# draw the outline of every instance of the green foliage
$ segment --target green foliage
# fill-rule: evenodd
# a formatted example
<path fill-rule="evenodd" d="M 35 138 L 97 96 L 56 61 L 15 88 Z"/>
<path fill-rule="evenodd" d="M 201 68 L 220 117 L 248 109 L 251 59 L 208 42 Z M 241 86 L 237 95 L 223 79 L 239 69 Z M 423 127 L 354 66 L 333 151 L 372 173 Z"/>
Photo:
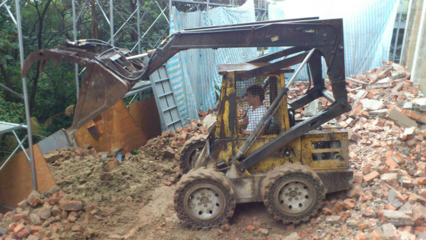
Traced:
<path fill-rule="evenodd" d="M 35 63 L 26 76 L 31 109 L 31 116 L 36 117 L 40 124 L 40 133 L 33 136 L 35 143 L 60 129 L 70 127 L 73 117 L 64 116 L 64 112 L 67 107 L 76 103 L 76 89 L 74 65 L 69 63 L 60 63 L 56 66 L 49 62 L 43 72 L 39 72 Z M 25 56 L 38 49 L 54 48 L 60 45 L 66 39 L 74 39 L 71 1 L 43 0 L 35 1 L 21 1 L 21 14 L 24 50 Z M 138 26 L 145 37 L 139 44 L 142 51 L 156 48 L 169 34 L 169 24 L 166 20 L 169 16 L 168 1 L 139 1 L 142 3 L 141 10 L 141 21 L 138 25 L 136 13 L 114 38 L 115 46 L 131 49 L 138 41 Z M 0 11 L 0 83 L 20 93 L 22 92 L 22 82 L 20 70 L 20 61 L 17 30 L 7 11 Z M 109 0 L 88 0 L 77 23 L 77 39 L 89 39 L 97 35 L 99 39 L 106 41 L 110 40 L 110 27 L 98 5 L 104 9 L 109 17 Z M 25 114 L 23 100 L 7 92 L 0 90 L 0 121 L 19 123 L 25 123 Z M 114 0 L 114 28 L 116 32 L 137 8 L 137 0 Z M 207 5 L 200 5 L 177 3 L 175 5 L 179 11 L 188 11 L 203 10 Z M 0 159 L 5 148 L 5 134 L 0 139 Z M 212 3 L 230 4 L 230 0 L 211 0 Z M 15 12 L 13 1 L 8 1 L 8 5 L 13 13 Z M 233 0 L 236 5 L 242 5 L 246 0 Z M 18 136 L 23 137 L 26 131 L 20 131 Z M 82 5 L 76 7 L 79 14 Z M 153 93 L 148 93 L 144 98 L 149 97 Z M 150 25 L 159 17 L 155 25 Z M 164 15 L 159 15 L 164 8 Z M 257 7 L 260 1 L 255 0 Z M 131 98 L 124 100 L 129 103 Z M 95 7 L 91 7 L 95 3 Z"/>
<path fill-rule="evenodd" d="M 6 101 L 4 98 L 3 90 L 0 90 L 0 121 L 15 123 L 23 123 L 25 119 L 25 112 L 24 105 L 23 103 Z"/>

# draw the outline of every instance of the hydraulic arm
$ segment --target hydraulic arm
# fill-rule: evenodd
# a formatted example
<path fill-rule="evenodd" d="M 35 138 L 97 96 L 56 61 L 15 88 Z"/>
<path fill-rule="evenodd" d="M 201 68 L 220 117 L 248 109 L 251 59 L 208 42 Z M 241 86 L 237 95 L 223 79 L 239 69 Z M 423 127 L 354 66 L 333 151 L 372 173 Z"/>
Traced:
<path fill-rule="evenodd" d="M 32 64 L 41 60 L 40 67 L 43 67 L 48 60 L 63 61 L 75 63 L 85 66 L 85 71 L 81 86 L 80 96 L 77 102 L 72 129 L 76 130 L 121 99 L 134 85 L 138 80 L 148 80 L 150 75 L 177 53 L 184 50 L 198 48 L 214 48 L 277 47 L 291 47 L 256 59 L 250 63 L 265 63 L 256 68 L 241 75 L 242 80 L 279 70 L 302 62 L 306 59 L 312 73 L 313 87 L 304 96 L 289 104 L 294 108 L 298 108 L 320 97 L 325 97 L 334 102 L 325 110 L 295 126 L 280 135 L 274 140 L 244 159 L 238 159 L 238 169 L 244 170 L 255 164 L 266 156 L 298 137 L 347 111 L 351 108 L 347 101 L 347 93 L 345 83 L 345 73 L 343 35 L 343 19 L 320 20 L 316 19 L 295 19 L 293 20 L 273 21 L 183 30 L 169 36 L 156 50 L 140 55 L 131 55 L 126 49 L 120 49 L 98 40 L 82 40 L 75 42 L 65 42 L 61 47 L 45 50 L 39 50 L 31 53 L 25 61 L 22 75 L 25 76 Z M 332 95 L 326 90 L 322 70 L 321 58 L 324 58 L 327 68 L 327 72 L 332 88 Z M 285 87 L 282 91 L 283 95 L 289 90 Z M 147 58 L 146 63 L 141 60 Z"/>

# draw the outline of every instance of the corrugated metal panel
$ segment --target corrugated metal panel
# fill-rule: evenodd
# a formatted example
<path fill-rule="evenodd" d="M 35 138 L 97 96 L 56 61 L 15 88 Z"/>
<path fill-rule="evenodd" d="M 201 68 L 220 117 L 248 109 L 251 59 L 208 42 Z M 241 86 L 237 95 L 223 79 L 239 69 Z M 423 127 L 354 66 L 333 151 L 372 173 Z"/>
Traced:
<path fill-rule="evenodd" d="M 197 118 L 198 109 L 206 111 L 210 108 L 213 108 L 216 103 L 216 95 L 220 90 L 222 78 L 218 73 L 217 64 L 246 62 L 256 57 L 257 53 L 255 48 L 247 49 L 233 49 L 220 49 L 216 50 L 208 49 L 194 49 L 181 52 L 168 61 L 167 68 L 170 75 L 172 84 L 182 119 L 193 118 Z M 234 24 L 255 21 L 255 13 L 253 0 L 248 0 L 243 6 L 234 8 L 216 8 L 212 9 L 207 12 L 201 11 L 185 13 L 179 12 L 174 8 L 170 29 L 171 33 L 183 29 L 208 26 L 215 26 L 229 24 Z"/>
<path fill-rule="evenodd" d="M 64 130 L 60 130 L 39 142 L 38 144 L 41 152 L 43 155 L 51 151 L 53 151 L 64 148 L 73 146 L 72 145 L 68 139 L 67 134 Z"/>
<path fill-rule="evenodd" d="M 180 127 L 182 127 L 181 117 L 179 113 L 177 104 L 173 90 L 172 85 L 165 66 L 163 66 L 155 72 L 150 75 L 151 84 L 161 121 L 162 131 L 169 130 L 175 130 Z"/>

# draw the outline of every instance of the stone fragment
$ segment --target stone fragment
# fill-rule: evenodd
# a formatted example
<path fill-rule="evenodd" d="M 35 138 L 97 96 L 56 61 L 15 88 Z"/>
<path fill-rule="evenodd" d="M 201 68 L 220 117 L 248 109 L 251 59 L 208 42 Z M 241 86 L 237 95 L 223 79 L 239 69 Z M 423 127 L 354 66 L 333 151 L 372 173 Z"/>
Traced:
<path fill-rule="evenodd" d="M 382 225 L 382 228 L 384 235 L 390 239 L 392 239 L 396 238 L 397 234 L 397 231 L 394 225 L 390 223 L 387 223 Z"/>
<path fill-rule="evenodd" d="M 350 199 L 347 199 L 343 201 L 343 205 L 345 209 L 350 210 L 356 207 L 355 206 L 354 200 Z"/>
<path fill-rule="evenodd" d="M 175 155 L 174 151 L 171 147 L 167 147 L 164 151 L 163 153 L 163 157 L 166 158 L 167 158 L 171 159 L 175 157 Z"/>
<path fill-rule="evenodd" d="M 41 220 L 47 220 L 51 215 L 51 210 L 48 208 L 47 207 L 43 207 L 43 209 L 42 207 L 38 213 L 38 217 L 39 216 Z"/>
<path fill-rule="evenodd" d="M 53 163 L 57 161 L 57 160 L 61 158 L 61 156 L 59 152 L 57 151 L 53 151 L 51 152 L 46 153 L 48 154 L 43 155 L 43 156 L 47 163 Z"/>
<path fill-rule="evenodd" d="M 413 234 L 409 232 L 405 231 L 404 230 L 401 234 L 400 239 L 403 240 L 416 240 L 416 236 Z"/>
<path fill-rule="evenodd" d="M 293 232 L 293 233 L 283 239 L 284 240 L 300 240 L 302 239 L 298 234 L 297 232 Z"/>
<path fill-rule="evenodd" d="M 362 104 L 364 110 L 368 110 L 373 111 L 379 110 L 383 105 L 383 101 L 381 101 L 365 98 L 360 101 Z"/>
<path fill-rule="evenodd" d="M 381 175 L 381 180 L 391 185 L 392 186 L 397 186 L 398 184 L 398 174 L 396 173 L 385 173 Z"/>
<path fill-rule="evenodd" d="M 73 225 L 71 229 L 72 232 L 84 232 L 84 230 L 82 226 L 80 225 Z"/>
<path fill-rule="evenodd" d="M 415 224 L 414 223 L 413 219 L 409 216 L 401 212 L 397 211 L 387 210 L 383 210 L 383 213 L 381 218 L 381 222 L 384 223 L 390 223 L 397 227 L 404 226 L 412 226 Z"/>
<path fill-rule="evenodd" d="M 417 123 L 406 116 L 398 110 L 395 108 L 394 108 L 388 113 L 387 118 L 392 120 L 399 124 L 400 126 L 411 127 L 417 127 Z"/>
<path fill-rule="evenodd" d="M 29 215 L 30 221 L 30 223 L 34 225 L 39 225 L 41 224 L 41 220 L 38 214 L 34 213 L 32 213 Z"/>
<path fill-rule="evenodd" d="M 346 223 L 347 226 L 355 229 L 358 227 L 359 223 L 359 221 L 354 219 L 349 219 L 351 220 L 347 220 Z"/>
<path fill-rule="evenodd" d="M 425 224 L 426 224 L 426 207 L 423 206 L 419 204 L 418 204 L 412 209 L 413 215 L 412 215 L 416 226 L 421 226 Z"/>
<path fill-rule="evenodd" d="M 83 209 L 83 203 L 80 201 L 76 201 L 67 200 L 63 201 L 60 201 L 60 207 L 62 210 L 69 211 L 78 211 Z"/>
<path fill-rule="evenodd" d="M 337 215 L 333 216 L 329 216 L 326 218 L 326 222 L 332 224 L 338 224 L 341 217 Z"/>

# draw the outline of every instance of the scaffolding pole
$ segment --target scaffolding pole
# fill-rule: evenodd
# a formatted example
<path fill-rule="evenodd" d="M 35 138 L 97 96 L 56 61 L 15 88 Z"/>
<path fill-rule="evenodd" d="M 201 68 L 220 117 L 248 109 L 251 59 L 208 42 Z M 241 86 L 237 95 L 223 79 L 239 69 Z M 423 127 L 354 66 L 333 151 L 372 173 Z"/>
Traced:
<path fill-rule="evenodd" d="M 77 39 L 77 28 L 76 24 L 77 22 L 76 15 L 75 0 L 72 0 L 72 6 L 73 24 L 73 34 L 74 40 L 76 43 Z M 79 95 L 79 73 L 78 64 L 75 64 L 75 73 L 76 91 L 76 99 L 78 99 Z"/>
<path fill-rule="evenodd" d="M 32 177 L 33 189 L 37 191 L 37 183 L 35 169 L 33 149 L 32 131 L 30 113 L 28 97 L 27 84 L 26 78 L 24 77 L 22 78 L 23 88 L 23 92 L 25 108 L 25 113 L 26 117 L 27 127 L 28 140 L 30 156 L 30 161 Z M 18 35 L 19 50 L 20 56 L 20 62 L 21 70 L 22 72 L 24 60 L 23 41 L 21 23 L 20 4 L 20 0 L 15 0 L 16 10 L 16 15 Z"/>
<path fill-rule="evenodd" d="M 137 0 L 137 10 L 138 8 L 137 15 L 137 32 L 138 40 L 140 37 L 141 32 L 140 25 L 140 6 L 141 8 L 139 0 Z M 138 46 L 138 54 L 141 54 L 141 47 L 139 43 Z"/>
<path fill-rule="evenodd" d="M 110 0 L 110 29 L 111 41 L 111 45 L 115 46 L 114 45 L 114 24 L 113 7 L 113 0 Z"/>

